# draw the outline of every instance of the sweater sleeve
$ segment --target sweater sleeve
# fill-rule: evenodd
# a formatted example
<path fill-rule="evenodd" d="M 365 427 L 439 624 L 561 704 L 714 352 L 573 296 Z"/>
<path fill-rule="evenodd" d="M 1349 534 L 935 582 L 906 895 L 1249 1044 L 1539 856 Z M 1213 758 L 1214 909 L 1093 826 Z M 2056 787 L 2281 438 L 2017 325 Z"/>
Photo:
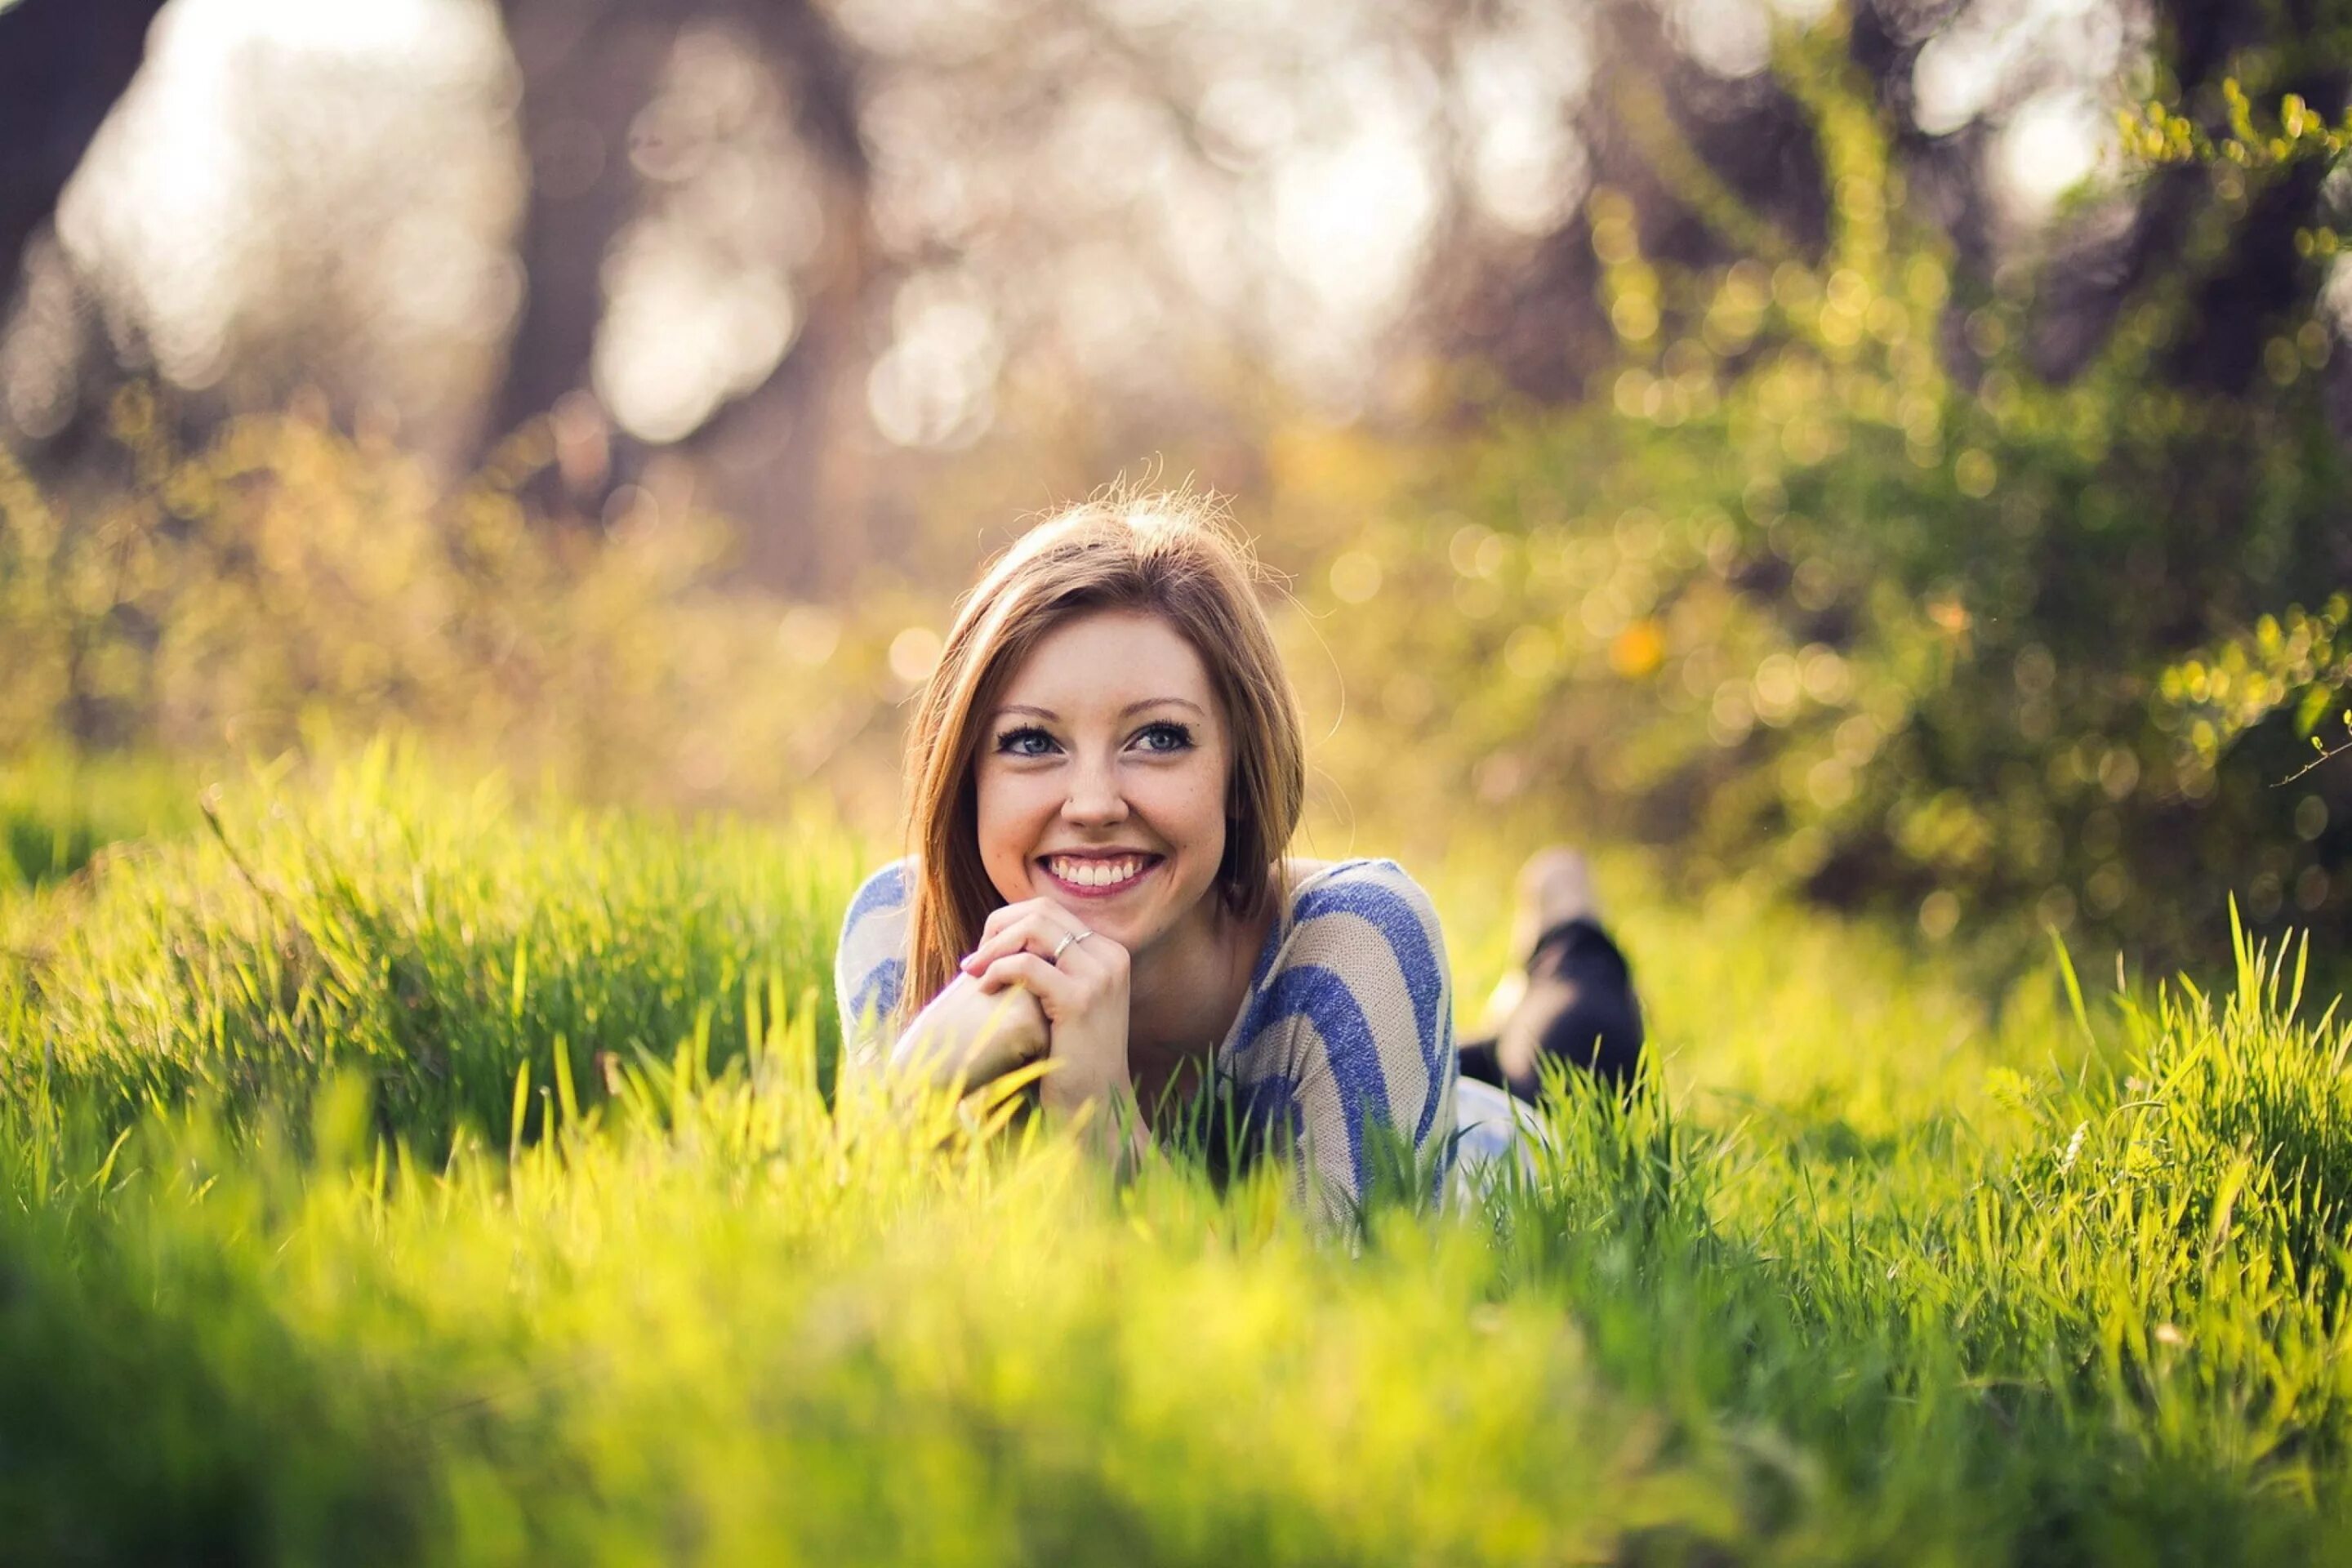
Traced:
<path fill-rule="evenodd" d="M 1345 1222 L 1360 1209 L 1368 1190 L 1387 1172 L 1413 1180 L 1432 1199 L 1441 1196 L 1453 1147 L 1454 1087 L 1457 1078 L 1449 969 L 1435 908 L 1423 889 L 1392 860 L 1347 861 L 1300 891 L 1292 909 L 1292 927 L 1265 984 L 1255 998 L 1244 1037 L 1259 1061 L 1279 1062 L 1291 1131 L 1301 1142 L 1298 1170 L 1304 1195 L 1327 1222 Z M 1408 1150 L 1413 1163 L 1409 1173 L 1398 1168 Z"/>
<path fill-rule="evenodd" d="M 887 864 L 867 879 L 854 896 L 845 915 L 835 959 L 834 985 L 841 1031 L 843 1068 L 850 1070 L 880 1064 L 890 1047 L 889 1020 L 900 999 L 907 971 L 909 862 L 903 859 Z"/>

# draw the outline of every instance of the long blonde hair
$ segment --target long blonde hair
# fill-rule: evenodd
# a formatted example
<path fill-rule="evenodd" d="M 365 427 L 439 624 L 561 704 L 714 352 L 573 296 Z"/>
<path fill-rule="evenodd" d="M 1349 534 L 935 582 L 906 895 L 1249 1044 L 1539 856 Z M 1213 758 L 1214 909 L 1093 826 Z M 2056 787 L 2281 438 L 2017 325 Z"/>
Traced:
<path fill-rule="evenodd" d="M 1186 638 L 1207 668 L 1232 739 L 1225 846 L 1213 889 L 1228 913 L 1247 920 L 1287 900 L 1282 858 L 1299 821 L 1305 788 L 1304 740 L 1298 707 L 1256 590 L 1267 576 L 1214 499 L 1180 492 L 1108 496 L 1072 508 L 1030 529 L 995 560 L 961 603 L 919 704 L 908 741 L 908 847 L 918 860 L 910 895 L 908 972 L 899 1000 L 899 1022 L 912 1017 L 953 978 L 959 959 L 978 944 L 987 916 L 1003 902 L 985 871 L 978 842 L 975 758 L 984 723 L 1010 676 L 1052 629 L 1079 615 L 1108 608 L 1158 614 Z"/>

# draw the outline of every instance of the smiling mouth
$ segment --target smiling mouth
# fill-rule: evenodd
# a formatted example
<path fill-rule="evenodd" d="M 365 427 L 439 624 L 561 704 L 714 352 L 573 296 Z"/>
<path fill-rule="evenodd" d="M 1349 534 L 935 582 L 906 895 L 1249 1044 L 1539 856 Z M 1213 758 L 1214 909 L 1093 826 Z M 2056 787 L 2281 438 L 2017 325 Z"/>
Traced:
<path fill-rule="evenodd" d="M 1124 891 L 1142 881 L 1163 858 L 1154 855 L 1129 855 L 1111 857 L 1057 856 L 1042 857 L 1039 863 L 1056 885 L 1079 897 L 1101 897 Z"/>

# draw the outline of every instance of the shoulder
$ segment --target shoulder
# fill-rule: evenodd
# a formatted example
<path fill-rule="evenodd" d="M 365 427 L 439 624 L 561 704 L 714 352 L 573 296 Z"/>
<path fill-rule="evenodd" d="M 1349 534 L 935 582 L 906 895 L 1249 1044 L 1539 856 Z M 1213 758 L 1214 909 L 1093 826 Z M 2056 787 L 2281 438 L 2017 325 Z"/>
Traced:
<path fill-rule="evenodd" d="M 846 1037 L 869 1038 L 872 1018 L 889 1015 L 898 1005 L 907 973 L 908 905 L 915 870 L 911 858 L 889 862 L 867 877 L 854 894 L 845 911 L 835 959 L 835 998 Z"/>
<path fill-rule="evenodd" d="M 1425 1022 L 1447 991 L 1449 976 L 1442 930 L 1434 905 L 1425 891 L 1395 860 L 1361 857 L 1328 863 L 1300 875 L 1292 886 L 1284 936 L 1273 969 L 1277 972 L 1309 966 L 1334 973 L 1352 988 L 1367 981 L 1401 985 Z"/>
<path fill-rule="evenodd" d="M 1450 1102 L 1454 1068 L 1449 968 L 1434 903 L 1414 879 L 1392 859 L 1359 857 L 1309 868 L 1294 864 L 1285 928 L 1244 1018 L 1234 1067 L 1242 1080 L 1278 1079 L 1294 1087 L 1307 1132 L 1319 1134 L 1327 1150 L 1345 1150 L 1356 1191 L 1365 1179 L 1360 1125 L 1370 1116 L 1388 1120 L 1420 1143 L 1429 1136 Z"/>
<path fill-rule="evenodd" d="M 845 931 L 855 928 L 872 916 L 906 907 L 916 870 L 915 858 L 906 857 L 887 863 L 866 878 L 851 899 L 844 921 Z"/>
<path fill-rule="evenodd" d="M 835 961 L 844 976 L 865 973 L 886 962 L 902 958 L 907 941 L 909 900 L 914 883 L 915 865 L 910 858 L 889 862 L 867 877 L 852 896 L 841 924 Z"/>
<path fill-rule="evenodd" d="M 1434 943 L 1443 936 L 1435 907 L 1426 891 L 1396 861 L 1383 858 L 1356 858 L 1306 866 L 1292 886 L 1289 908 L 1290 923 L 1298 934 L 1346 916 L 1367 922 L 1384 931 L 1412 926 L 1424 942 Z"/>

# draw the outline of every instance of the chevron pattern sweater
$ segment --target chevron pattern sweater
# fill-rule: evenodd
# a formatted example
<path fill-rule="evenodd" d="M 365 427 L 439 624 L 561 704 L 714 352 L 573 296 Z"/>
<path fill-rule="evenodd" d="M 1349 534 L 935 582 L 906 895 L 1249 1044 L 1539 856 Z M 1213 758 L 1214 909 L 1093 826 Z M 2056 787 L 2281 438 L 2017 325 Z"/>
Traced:
<path fill-rule="evenodd" d="M 1298 1195 L 1328 1222 L 1351 1215 L 1372 1178 L 1384 1139 L 1400 1154 L 1408 1143 L 1433 1197 L 1441 1195 L 1454 1153 L 1457 1072 L 1449 970 L 1435 910 L 1424 891 L 1392 859 L 1352 858 L 1318 867 L 1296 879 L 1284 914 L 1270 926 L 1242 1007 L 1215 1055 L 1216 1083 L 1231 1110 L 1258 1140 L 1294 1147 Z M 845 918 L 834 973 L 848 1072 L 866 1070 L 887 1057 L 887 1022 L 900 1000 L 907 972 L 909 861 L 886 865 L 861 886 Z"/>

